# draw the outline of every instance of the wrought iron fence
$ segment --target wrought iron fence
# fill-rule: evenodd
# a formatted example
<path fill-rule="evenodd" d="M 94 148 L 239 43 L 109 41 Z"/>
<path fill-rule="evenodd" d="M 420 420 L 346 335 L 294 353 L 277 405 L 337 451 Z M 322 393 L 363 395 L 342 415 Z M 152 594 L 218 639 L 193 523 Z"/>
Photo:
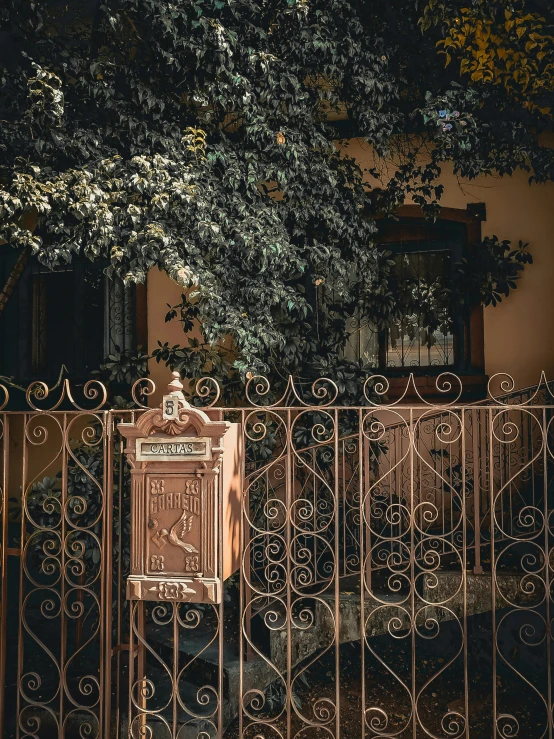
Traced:
<path fill-rule="evenodd" d="M 322 737 L 553 737 L 551 631 L 553 536 L 553 390 L 543 377 L 536 387 L 516 392 L 509 377 L 494 379 L 485 402 L 464 404 L 461 383 L 453 375 L 436 378 L 441 402 L 419 398 L 412 377 L 401 399 L 388 399 L 386 378 L 368 378 L 363 407 L 341 406 L 338 388 L 326 378 L 308 387 L 290 380 L 283 397 L 274 397 L 265 378 L 250 379 L 244 407 L 218 408 L 219 390 L 209 378 L 197 385 L 197 401 L 241 425 L 245 451 L 241 531 L 242 568 L 227 582 L 223 604 L 127 603 L 123 590 L 129 565 L 130 486 L 118 424 L 142 413 L 154 388 L 150 380 L 135 385 L 133 410 L 111 410 L 100 383 L 85 385 L 79 405 L 67 381 L 54 403 L 45 386 L 36 383 L 27 390 L 25 411 L 10 411 L 7 391 L 0 387 L 0 464 L 2 552 L 1 558 L 0 663 L 3 737 L 167 737 L 172 739 Z M 499 380 L 501 395 L 491 389 Z"/>

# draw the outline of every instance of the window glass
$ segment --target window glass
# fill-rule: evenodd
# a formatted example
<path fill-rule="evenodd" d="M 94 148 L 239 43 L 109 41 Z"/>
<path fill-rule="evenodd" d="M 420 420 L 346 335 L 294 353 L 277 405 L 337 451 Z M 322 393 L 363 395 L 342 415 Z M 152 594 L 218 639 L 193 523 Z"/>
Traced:
<path fill-rule="evenodd" d="M 445 299 L 445 289 L 449 287 L 450 265 L 450 253 L 446 251 L 419 251 L 404 253 L 400 244 L 398 251 L 394 256 L 404 305 L 408 307 L 406 313 L 392 324 L 387 331 L 386 366 L 392 367 L 445 366 L 454 364 L 453 328 L 450 307 Z"/>
<path fill-rule="evenodd" d="M 32 259 L 18 279 L 16 286 L 0 317 L 0 376 L 12 377 L 23 383 L 38 379 L 50 382 L 57 380 L 63 368 L 73 380 L 84 381 L 90 378 L 90 373 L 99 367 L 107 355 L 116 351 L 133 351 L 136 347 L 135 292 L 132 287 L 124 287 L 120 280 L 110 280 L 105 276 L 102 266 L 85 260 L 76 259 L 70 265 L 51 271 Z M 0 291 L 6 283 L 14 267 L 19 252 L 4 244 L 0 249 Z"/>
<path fill-rule="evenodd" d="M 344 358 L 353 361 L 362 360 L 364 364 L 377 369 L 406 369 L 438 367 L 453 367 L 463 363 L 463 347 L 464 317 L 453 311 L 449 290 L 455 265 L 464 255 L 467 238 L 465 223 L 441 220 L 433 225 L 414 218 L 382 223 L 379 234 L 379 247 L 389 252 L 395 265 L 391 281 L 397 300 L 397 314 L 388 326 L 379 329 L 373 325 L 358 311 L 346 321 L 347 342 L 343 353 Z"/>
<path fill-rule="evenodd" d="M 82 377 L 99 366 L 103 357 L 104 276 L 99 268 L 77 262 L 52 272 L 39 264 L 32 265 L 32 295 L 31 299 L 32 321 L 31 353 L 32 359 L 32 377 L 54 379 L 64 367 L 68 373 Z"/>
<path fill-rule="evenodd" d="M 379 336 L 376 328 L 367 321 L 360 318 L 359 313 L 348 319 L 346 324 L 347 340 L 343 354 L 344 358 L 353 361 L 362 360 L 363 364 L 372 367 L 378 366 L 379 362 Z"/>

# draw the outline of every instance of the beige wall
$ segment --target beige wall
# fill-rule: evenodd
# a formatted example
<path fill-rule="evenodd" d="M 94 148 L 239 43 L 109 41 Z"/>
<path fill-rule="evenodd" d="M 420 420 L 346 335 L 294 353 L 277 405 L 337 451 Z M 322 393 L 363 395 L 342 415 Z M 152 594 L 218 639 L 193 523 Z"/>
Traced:
<path fill-rule="evenodd" d="M 497 372 L 507 372 L 513 375 L 519 387 L 537 383 L 542 369 L 550 380 L 554 377 L 554 183 L 529 186 L 525 172 L 501 180 L 485 179 L 467 190 L 473 198 L 485 200 L 487 207 L 487 221 L 483 225 L 483 235 L 496 235 L 516 242 L 520 239 L 529 242 L 534 264 L 525 270 L 516 290 L 500 306 L 485 308 L 485 358 L 487 374 L 491 375 Z M 451 176 L 446 182 L 448 204 L 457 202 L 462 193 Z"/>
<path fill-rule="evenodd" d="M 517 244 L 520 239 L 530 244 L 529 248 L 535 263 L 526 269 L 515 291 L 499 306 L 486 308 L 484 313 L 485 331 L 485 353 L 486 371 L 489 376 L 503 371 L 513 375 L 517 388 L 537 383 L 542 369 L 549 379 L 554 379 L 554 330 L 552 325 L 554 317 L 554 183 L 528 185 L 528 173 L 518 171 L 514 176 L 501 178 L 483 177 L 471 182 L 460 181 L 453 175 L 451 164 L 444 164 L 441 181 L 445 187 L 442 206 L 465 209 L 469 202 L 486 202 L 487 221 L 482 224 L 482 236 L 496 236 L 501 239 L 508 239 Z M 357 159 L 362 167 L 371 167 L 375 163 L 371 149 L 359 141 L 351 141 L 347 152 Z"/>
<path fill-rule="evenodd" d="M 537 383 L 542 369 L 549 379 L 554 379 L 554 184 L 528 185 L 528 173 L 519 172 L 512 176 L 502 178 L 484 177 L 470 183 L 459 182 L 453 174 L 451 165 L 444 165 L 442 181 L 446 188 L 441 202 L 445 207 L 464 208 L 471 202 L 486 202 L 488 220 L 482 224 L 482 236 L 491 235 L 517 243 L 521 239 L 529 242 L 534 264 L 526 268 L 516 290 L 500 306 L 485 308 L 485 357 L 487 375 L 505 371 L 513 376 L 518 388 Z M 182 342 L 183 336 L 180 324 L 176 322 L 165 324 L 166 303 L 176 304 L 180 301 L 181 288 L 159 270 L 151 270 L 148 280 L 148 318 L 149 352 L 156 348 L 158 339 L 173 344 Z M 358 141 L 351 141 L 347 152 L 356 158 L 362 166 L 370 167 L 374 164 L 371 151 Z M 159 388 L 167 383 L 168 373 L 164 366 L 151 362 L 152 377 Z"/>
<path fill-rule="evenodd" d="M 147 283 L 148 299 L 148 351 L 150 355 L 158 346 L 158 341 L 169 342 L 170 346 L 184 343 L 184 334 L 182 328 L 182 324 L 175 320 L 166 323 L 165 318 L 169 305 L 173 306 L 180 303 L 183 288 L 169 278 L 167 274 L 155 268 L 149 271 Z M 161 395 L 165 392 L 167 384 L 171 379 L 170 372 L 164 363 L 158 363 L 154 360 L 150 360 L 149 364 L 150 376 L 157 388 L 157 393 L 151 400 L 150 405 L 155 405 L 161 401 Z"/>

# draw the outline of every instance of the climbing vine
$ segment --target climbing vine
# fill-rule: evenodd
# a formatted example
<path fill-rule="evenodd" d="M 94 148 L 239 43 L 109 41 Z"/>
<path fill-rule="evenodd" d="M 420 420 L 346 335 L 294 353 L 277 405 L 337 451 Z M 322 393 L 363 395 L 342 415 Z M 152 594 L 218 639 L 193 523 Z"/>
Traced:
<path fill-rule="evenodd" d="M 493 16 L 484 66 L 500 64 L 502 48 L 514 60 L 520 43 L 528 43 L 529 83 L 484 85 L 473 69 L 475 45 L 481 43 L 475 14 L 488 13 L 484 3 L 469 3 L 464 40 L 448 19 L 463 6 L 443 3 L 447 11 L 434 18 L 433 2 L 374 0 L 197 0 L 180 4 L 158 0 L 6 1 L 0 11 L 0 237 L 51 267 L 69 262 L 77 253 L 108 264 L 107 270 L 128 282 L 143 282 L 149 269 L 160 267 L 182 286 L 187 301 L 173 310 L 202 323 L 205 343 L 160 347 L 156 358 L 179 365 L 187 375 L 210 367 L 239 384 L 250 372 L 295 373 L 332 372 L 346 389 L 366 369 L 339 359 L 345 318 L 354 308 L 383 326 L 399 312 L 392 263 L 376 245 L 376 217 L 392 212 L 408 197 L 433 218 L 439 213 L 441 165 L 448 160 L 461 178 L 526 169 L 538 182 L 553 179 L 554 151 L 541 144 L 540 133 L 550 121 L 533 78 L 536 70 L 546 71 L 551 57 L 551 10 L 518 25 L 525 4 L 514 4 L 512 29 Z M 348 152 L 347 139 L 357 136 L 375 151 L 376 168 L 366 172 Z M 33 231 L 22 225 L 30 213 L 36 220 Z M 332 307 L 321 302 L 321 293 L 333 294 Z M 438 303 L 451 298 L 435 290 Z M 472 270 L 472 286 L 482 281 Z"/>
<path fill-rule="evenodd" d="M 315 332 L 308 321 L 301 324 L 303 332 L 292 321 L 287 344 L 281 357 L 272 358 L 272 366 L 281 370 L 274 373 L 277 391 L 286 384 L 287 373 L 299 375 L 305 380 L 314 380 L 321 376 L 333 376 L 344 402 L 362 402 L 361 387 L 366 376 L 376 368 L 362 360 L 353 362 L 343 358 L 343 351 L 350 338 L 348 320 L 360 306 L 366 321 L 376 330 L 385 330 L 413 315 L 418 317 L 417 325 L 406 324 L 405 330 L 424 332 L 423 343 L 433 341 L 432 333 L 439 329 L 444 335 L 453 331 L 455 313 L 465 309 L 469 310 L 479 305 L 497 305 L 515 289 L 525 267 L 533 261 L 528 244 L 521 241 L 515 247 L 508 241 L 492 236 L 472 245 L 470 258 L 465 257 L 454 265 L 454 278 L 449 284 L 438 278 L 428 282 L 422 279 L 403 275 L 400 260 L 393 259 L 391 253 L 382 247 L 378 252 L 379 295 L 360 292 L 337 304 L 334 300 L 314 298 L 313 313 L 317 320 Z M 156 360 L 179 370 L 183 377 L 191 380 L 207 374 L 218 379 L 230 402 L 240 402 L 243 386 L 240 375 L 234 369 L 236 354 L 234 346 L 229 340 L 212 344 L 201 338 L 198 306 L 184 293 L 178 306 L 168 306 L 166 321 L 177 320 L 182 323 L 184 332 L 189 335 L 183 344 L 159 343 L 153 354 Z"/>
<path fill-rule="evenodd" d="M 498 0 L 480 0 L 460 6 L 432 0 L 428 3 L 420 24 L 427 29 L 434 23 L 442 22 L 444 26 L 444 37 L 437 42 L 437 46 L 444 55 L 446 65 L 457 63 L 461 77 L 468 75 L 473 84 L 502 86 L 508 98 L 527 108 L 547 116 L 552 117 L 552 96 L 554 92 L 554 29 L 551 13 L 542 13 L 527 0 L 518 0 L 508 3 Z"/>

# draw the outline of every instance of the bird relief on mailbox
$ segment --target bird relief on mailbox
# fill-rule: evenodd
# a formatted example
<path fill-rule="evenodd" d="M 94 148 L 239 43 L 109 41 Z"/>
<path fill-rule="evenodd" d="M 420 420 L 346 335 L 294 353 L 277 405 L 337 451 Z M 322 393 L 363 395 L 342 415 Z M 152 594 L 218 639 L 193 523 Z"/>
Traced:
<path fill-rule="evenodd" d="M 139 600 L 202 602 L 218 603 L 221 599 L 222 579 L 238 566 L 238 503 L 241 492 L 240 477 L 235 471 L 241 468 L 239 426 L 222 420 L 221 413 L 191 407 L 185 400 L 179 374 L 174 372 L 168 395 L 164 396 L 161 407 L 145 411 L 135 423 L 120 423 L 118 429 L 127 441 L 125 452 L 131 468 L 131 568 L 127 589 L 128 598 Z"/>

